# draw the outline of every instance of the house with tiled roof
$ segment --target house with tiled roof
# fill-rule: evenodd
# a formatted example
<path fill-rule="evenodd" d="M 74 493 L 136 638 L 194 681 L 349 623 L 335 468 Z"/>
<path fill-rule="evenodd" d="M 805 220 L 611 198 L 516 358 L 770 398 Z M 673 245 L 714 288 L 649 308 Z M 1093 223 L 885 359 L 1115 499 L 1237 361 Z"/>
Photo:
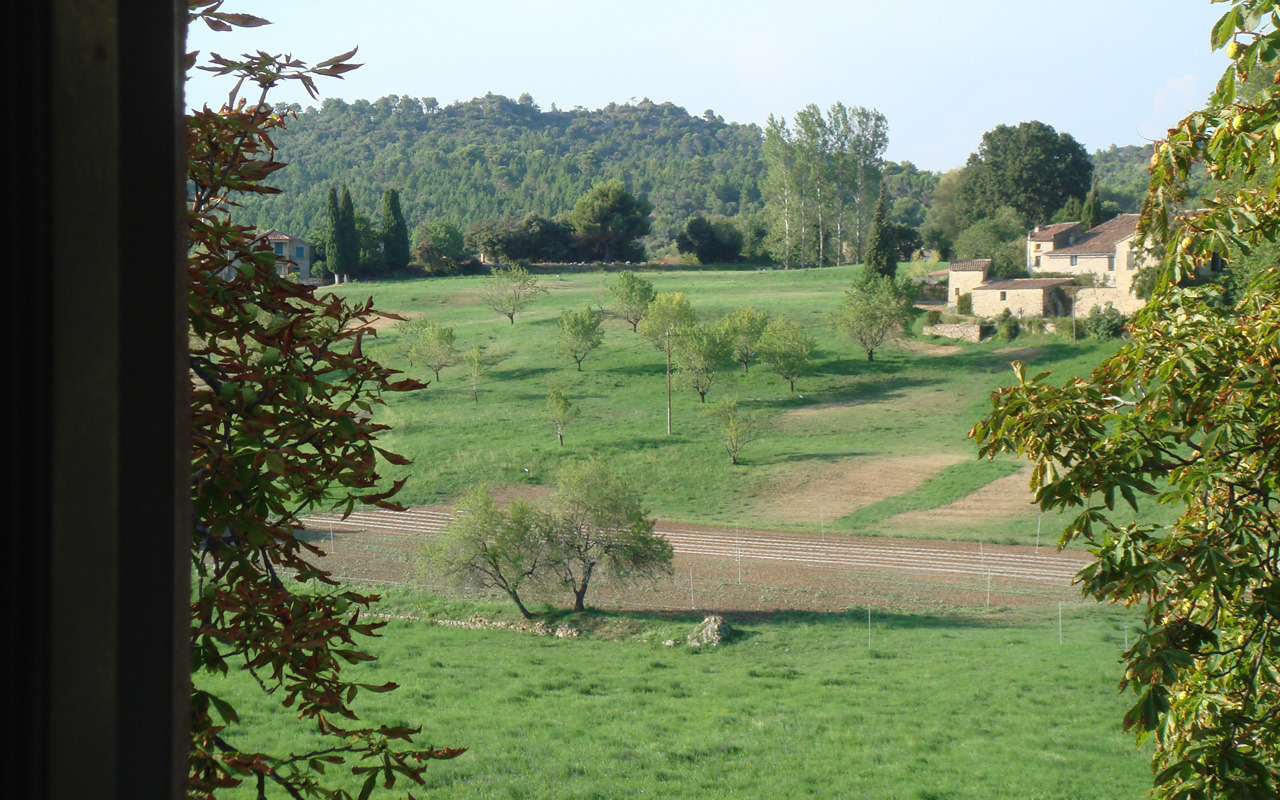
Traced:
<path fill-rule="evenodd" d="M 1020 278 L 1016 279 L 998 279 L 980 284 L 971 291 L 972 313 L 977 316 L 990 318 L 999 316 L 1006 310 L 1018 317 L 1035 317 L 1064 316 L 1070 313 L 1072 291 L 1076 283 L 1070 278 Z"/>
<path fill-rule="evenodd" d="M 315 246 L 309 242 L 272 228 L 263 234 L 278 258 L 277 269 L 281 277 L 295 272 L 300 280 L 307 280 L 311 278 L 311 267 L 315 259 Z"/>
<path fill-rule="evenodd" d="M 950 262 L 947 277 L 948 284 L 947 299 L 948 305 L 954 307 L 962 294 L 969 294 L 978 286 L 986 281 L 992 264 L 992 259 L 980 259 L 959 260 Z"/>
<path fill-rule="evenodd" d="M 1124 314 L 1132 314 L 1146 302 L 1132 292 L 1133 280 L 1139 270 L 1155 261 L 1142 250 L 1137 238 L 1138 214 L 1121 214 L 1084 232 L 1078 223 L 1063 223 L 1053 226 L 1039 226 L 1027 236 L 1028 273 L 1033 276 L 1042 273 L 1073 276 L 1081 285 L 1075 297 L 1075 316 L 1085 316 L 1094 308 L 1110 304 Z"/>

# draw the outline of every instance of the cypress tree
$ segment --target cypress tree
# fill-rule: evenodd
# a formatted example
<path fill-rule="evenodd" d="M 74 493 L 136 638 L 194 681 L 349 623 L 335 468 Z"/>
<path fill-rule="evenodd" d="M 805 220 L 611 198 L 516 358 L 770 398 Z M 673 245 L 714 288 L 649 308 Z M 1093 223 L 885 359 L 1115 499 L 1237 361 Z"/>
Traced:
<path fill-rule="evenodd" d="M 348 276 L 359 272 L 359 239 L 356 227 L 354 208 L 349 190 L 343 185 L 341 200 L 338 205 L 337 220 L 331 240 L 333 252 L 329 255 L 331 271 L 336 275 Z"/>
<path fill-rule="evenodd" d="M 1081 215 L 1080 219 L 1082 228 L 1088 230 L 1099 224 L 1102 220 L 1102 212 L 1100 199 L 1097 190 L 1097 185 L 1094 183 L 1084 201 L 1081 211 Z"/>
<path fill-rule="evenodd" d="M 407 226 L 403 217 L 398 194 L 395 189 L 388 188 L 383 194 L 381 228 L 382 250 L 385 269 L 390 272 L 406 270 L 410 262 L 410 244 Z"/>
<path fill-rule="evenodd" d="M 871 229 L 867 242 L 866 269 L 872 272 L 892 278 L 896 275 L 897 257 L 897 249 L 894 237 L 887 224 L 885 207 L 886 203 L 885 187 L 882 182 L 874 214 Z"/>
<path fill-rule="evenodd" d="M 338 198 L 335 187 L 329 186 L 326 204 L 326 228 L 324 232 L 325 258 L 323 265 L 325 271 L 335 276 L 335 283 L 341 273 L 336 267 L 339 257 L 337 253 L 339 249 L 338 242 L 338 231 L 340 227 L 340 214 Z"/>

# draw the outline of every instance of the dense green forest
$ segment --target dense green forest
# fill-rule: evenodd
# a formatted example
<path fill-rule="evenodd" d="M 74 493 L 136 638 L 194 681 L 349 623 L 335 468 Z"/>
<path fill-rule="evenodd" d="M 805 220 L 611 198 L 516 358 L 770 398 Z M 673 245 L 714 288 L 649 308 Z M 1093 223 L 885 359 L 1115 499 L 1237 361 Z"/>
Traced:
<path fill-rule="evenodd" d="M 652 205 L 653 228 L 644 241 L 650 252 L 670 253 L 686 222 L 694 215 L 734 219 L 743 231 L 763 218 L 765 178 L 764 132 L 758 125 L 727 122 L 710 110 L 696 117 L 677 105 L 643 100 L 596 109 L 540 109 L 528 94 L 515 99 L 491 94 L 441 107 L 433 98 L 385 97 L 375 101 L 326 99 L 319 108 L 292 106 L 293 117 L 275 139 L 279 158 L 291 166 L 274 174 L 272 182 L 283 194 L 245 197 L 237 214 L 240 223 L 281 229 L 320 241 L 326 228 L 326 196 L 332 185 L 348 186 L 357 212 L 373 217 L 386 188 L 397 189 L 410 230 L 422 222 L 448 221 L 462 230 L 485 219 L 564 215 L 597 183 L 616 178 Z M 1123 211 L 1135 210 L 1145 190 L 1151 146 L 1114 146 L 1091 156 L 1101 196 Z M 908 161 L 882 163 L 891 220 L 914 227 L 923 226 L 943 174 L 919 169 Z"/>

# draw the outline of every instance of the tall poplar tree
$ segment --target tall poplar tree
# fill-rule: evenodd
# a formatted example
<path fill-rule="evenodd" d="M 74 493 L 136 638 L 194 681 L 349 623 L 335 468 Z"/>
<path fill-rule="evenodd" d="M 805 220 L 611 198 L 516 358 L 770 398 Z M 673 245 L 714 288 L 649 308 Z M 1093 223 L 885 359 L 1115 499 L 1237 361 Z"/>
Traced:
<path fill-rule="evenodd" d="M 386 270 L 390 272 L 402 271 L 408 268 L 410 261 L 410 246 L 409 233 L 402 212 L 397 189 L 387 188 L 384 193 L 382 201 L 382 212 L 380 236 L 382 241 L 382 252 Z"/>

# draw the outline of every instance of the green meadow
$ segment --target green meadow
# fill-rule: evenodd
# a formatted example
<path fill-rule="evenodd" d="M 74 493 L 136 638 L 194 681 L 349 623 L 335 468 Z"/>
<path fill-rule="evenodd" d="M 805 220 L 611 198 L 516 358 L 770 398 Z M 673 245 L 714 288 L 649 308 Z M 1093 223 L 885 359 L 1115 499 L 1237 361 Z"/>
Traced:
<path fill-rule="evenodd" d="M 1140 796 L 1149 785 L 1148 753 L 1118 729 L 1127 698 L 1115 692 L 1125 628 L 1133 616 L 1119 609 L 1075 605 L 1064 614 L 1060 644 L 1056 606 L 1023 612 L 900 615 L 875 608 L 869 630 L 864 607 L 837 614 L 790 612 L 731 620 L 737 634 L 718 649 L 662 645 L 667 638 L 682 639 L 701 616 L 654 617 L 596 612 L 562 618 L 585 631 L 582 637 L 561 639 L 503 631 L 449 628 L 432 625 L 428 617 L 463 618 L 479 610 L 492 617 L 504 611 L 403 593 L 389 597 L 391 608 L 423 618 L 392 622 L 372 647 L 381 660 L 348 669 L 371 684 L 394 679 L 402 688 L 387 694 L 362 694 L 357 704 L 363 720 L 423 727 L 421 744 L 469 748 L 460 758 L 432 765 L 425 786 L 410 789 L 418 798 L 792 798 L 1098 800 Z M 299 753 L 313 744 L 288 713 L 244 675 L 205 683 L 225 693 L 241 712 L 245 748 L 259 742 Z"/>
<path fill-rule="evenodd" d="M 827 321 L 858 267 L 795 270 L 704 270 L 643 272 L 659 292 L 683 292 L 703 320 L 711 321 L 743 304 L 797 321 L 818 339 L 811 374 L 796 381 L 796 391 L 759 365 L 724 364 L 704 406 L 692 390 L 674 391 L 672 435 L 667 436 L 665 355 L 610 312 L 605 286 L 614 276 L 600 272 L 543 274 L 539 282 L 549 290 L 512 323 L 482 304 L 480 276 L 345 285 L 326 289 L 353 298 L 373 297 L 379 308 L 454 326 L 459 353 L 480 344 L 491 361 L 475 402 L 462 366 L 448 368 L 424 390 L 390 397 L 378 417 L 391 426 L 383 445 L 414 460 L 413 466 L 386 472 L 409 479 L 399 499 L 413 505 L 450 503 L 471 484 L 549 486 L 562 463 L 598 453 L 643 488 L 651 514 L 684 522 L 773 528 L 1031 544 L 1039 524 L 1048 544 L 1061 528 L 1061 516 L 1040 518 L 1026 502 L 1010 513 L 941 520 L 902 515 L 946 506 L 1022 468 L 1015 460 L 979 461 L 967 433 L 988 408 L 991 391 L 1012 381 L 1012 360 L 1065 377 L 1085 374 L 1117 345 L 1044 333 L 972 345 L 920 336 L 920 317 L 913 336 L 878 348 L 871 363 L 857 346 L 828 330 Z M 726 395 L 765 416 L 768 431 L 744 450 L 739 465 L 732 465 L 705 410 Z M 586 358 L 581 372 L 556 352 L 558 314 L 590 305 L 606 310 L 604 344 Z M 579 411 L 560 447 L 545 411 L 545 398 L 553 386 L 566 392 Z M 425 367 L 411 369 L 397 351 L 397 332 L 388 326 L 365 350 L 420 379 L 433 378 Z"/>

